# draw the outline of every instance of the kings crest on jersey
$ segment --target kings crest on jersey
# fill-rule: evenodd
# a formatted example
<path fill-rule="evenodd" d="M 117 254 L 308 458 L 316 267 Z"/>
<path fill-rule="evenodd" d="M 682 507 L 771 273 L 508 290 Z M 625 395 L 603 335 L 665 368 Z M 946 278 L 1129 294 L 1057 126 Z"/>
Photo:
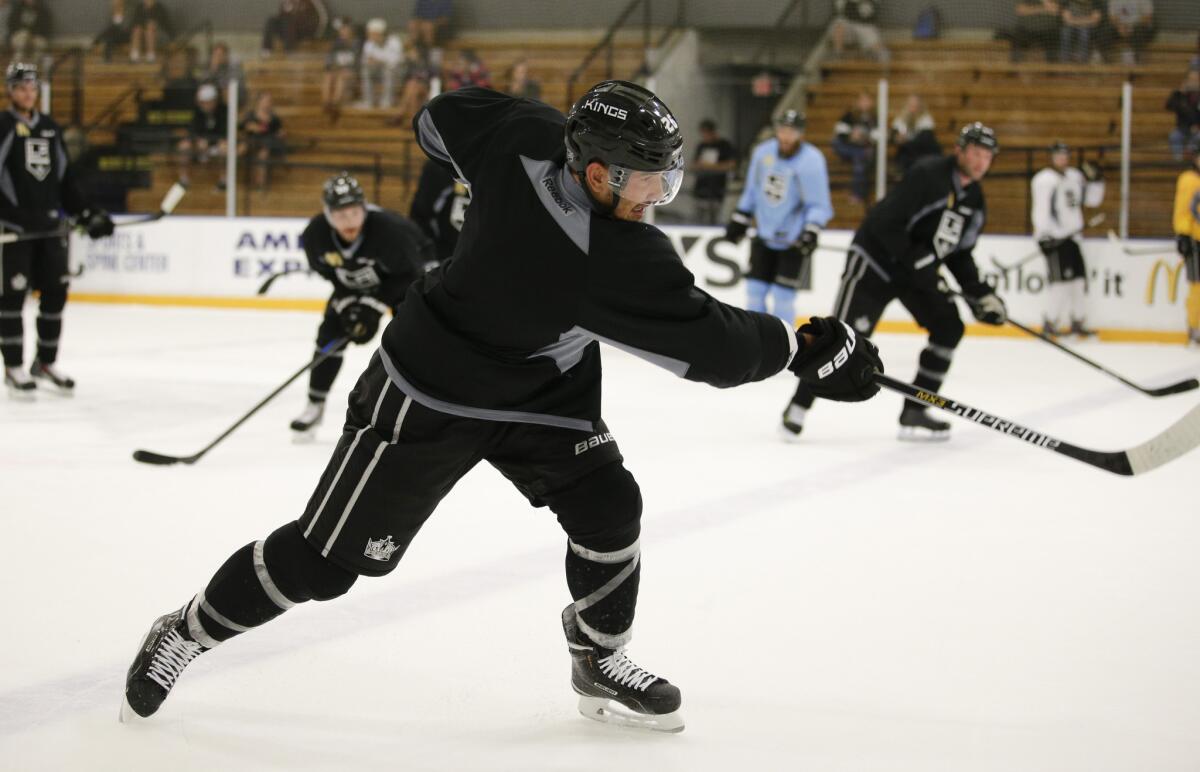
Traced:
<path fill-rule="evenodd" d="M 9 109 L 0 115 L 0 220 L 21 229 L 46 227 L 57 215 L 60 209 L 75 211 L 83 204 L 69 164 L 60 126 L 49 116 L 36 112 L 27 120 Z"/>

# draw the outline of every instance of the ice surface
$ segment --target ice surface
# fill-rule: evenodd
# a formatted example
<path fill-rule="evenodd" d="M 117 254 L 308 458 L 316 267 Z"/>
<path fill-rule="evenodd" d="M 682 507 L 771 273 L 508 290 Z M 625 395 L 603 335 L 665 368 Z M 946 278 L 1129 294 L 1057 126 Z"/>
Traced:
<path fill-rule="evenodd" d="M 642 594 L 631 657 L 682 686 L 687 730 L 671 737 L 614 729 L 577 716 L 558 613 L 568 598 L 561 571 L 565 540 L 549 511 L 532 509 L 491 467 L 480 466 L 446 499 L 391 577 L 361 580 L 346 598 L 327 604 L 307 604 L 195 661 L 157 717 L 132 728 L 116 722 L 125 668 L 152 619 L 189 599 L 232 551 L 299 514 L 336 440 L 346 395 L 371 351 L 351 351 L 315 445 L 291 445 L 287 423 L 303 405 L 303 386 L 295 386 L 194 467 L 150 468 L 129 459 L 135 447 L 185 455 L 199 449 L 305 360 L 319 319 L 314 314 L 73 305 L 68 309 L 61 366 L 79 381 L 78 396 L 19 404 L 0 397 L 0 770 L 700 770 L 1087 770 L 1195 770 L 1200 764 L 1200 452 L 1140 478 L 1120 478 L 956 420 L 951 443 L 920 446 L 894 440 L 900 398 L 888 393 L 863 406 L 819 404 L 800 445 L 779 442 L 775 425 L 795 382 L 786 376 L 726 392 L 686 382 L 619 352 L 606 349 L 606 418 L 645 497 Z M 949 395 L 1083 446 L 1115 450 L 1144 441 L 1200 401 L 1200 393 L 1150 400 L 1032 340 L 967 338 L 944 390 Z M 1080 350 L 1143 383 L 1157 385 L 1200 372 L 1200 353 L 1176 347 L 1090 343 Z M 879 336 L 889 373 L 911 378 L 922 340 L 915 336 Z"/>

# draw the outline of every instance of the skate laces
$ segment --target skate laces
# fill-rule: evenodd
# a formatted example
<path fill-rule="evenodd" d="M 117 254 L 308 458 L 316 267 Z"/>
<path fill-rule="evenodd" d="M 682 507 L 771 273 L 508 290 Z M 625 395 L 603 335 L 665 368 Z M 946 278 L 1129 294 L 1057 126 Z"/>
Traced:
<path fill-rule="evenodd" d="M 601 672 L 619 684 L 643 691 L 658 680 L 657 676 L 639 667 L 626 657 L 622 649 L 618 649 L 607 656 L 597 661 Z"/>
<path fill-rule="evenodd" d="M 174 683 L 187 665 L 205 650 L 199 643 L 185 639 L 176 629 L 170 629 L 161 641 L 149 667 L 147 677 L 169 692 Z"/>

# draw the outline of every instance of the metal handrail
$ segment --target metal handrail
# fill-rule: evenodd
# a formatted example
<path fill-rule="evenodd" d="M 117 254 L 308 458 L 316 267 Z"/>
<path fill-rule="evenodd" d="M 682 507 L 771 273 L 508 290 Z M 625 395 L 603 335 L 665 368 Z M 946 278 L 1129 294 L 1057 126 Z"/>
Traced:
<path fill-rule="evenodd" d="M 98 128 L 101 124 L 112 116 L 133 95 L 139 103 L 143 89 L 140 83 L 133 83 L 122 92 L 91 121 L 82 127 L 85 135 Z"/>

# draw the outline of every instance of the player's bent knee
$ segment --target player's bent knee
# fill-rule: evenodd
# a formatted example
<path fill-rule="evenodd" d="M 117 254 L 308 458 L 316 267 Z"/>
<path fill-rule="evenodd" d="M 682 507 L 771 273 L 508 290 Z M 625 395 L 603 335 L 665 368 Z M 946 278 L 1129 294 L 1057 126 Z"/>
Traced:
<path fill-rule="evenodd" d="M 288 598 L 297 602 L 312 600 L 325 601 L 344 595 L 354 584 L 359 576 L 333 563 L 323 556 L 305 539 L 298 523 L 292 522 L 279 528 L 268 536 L 264 545 L 264 561 L 275 583 Z"/>
<path fill-rule="evenodd" d="M 633 476 L 620 462 L 604 466 L 581 479 L 568 488 L 553 495 L 551 505 L 568 536 L 575 544 L 597 551 L 621 550 L 636 541 L 640 533 L 640 522 L 642 503 L 639 486 Z"/>
<path fill-rule="evenodd" d="M 951 349 L 956 347 L 965 334 L 965 325 L 959 317 L 948 317 L 929 330 L 929 339 L 931 343 Z"/>
<path fill-rule="evenodd" d="M 40 290 L 39 308 L 42 313 L 59 313 L 63 311 L 66 305 L 68 293 L 67 285 L 61 283 L 57 283 L 51 288 Z"/>

